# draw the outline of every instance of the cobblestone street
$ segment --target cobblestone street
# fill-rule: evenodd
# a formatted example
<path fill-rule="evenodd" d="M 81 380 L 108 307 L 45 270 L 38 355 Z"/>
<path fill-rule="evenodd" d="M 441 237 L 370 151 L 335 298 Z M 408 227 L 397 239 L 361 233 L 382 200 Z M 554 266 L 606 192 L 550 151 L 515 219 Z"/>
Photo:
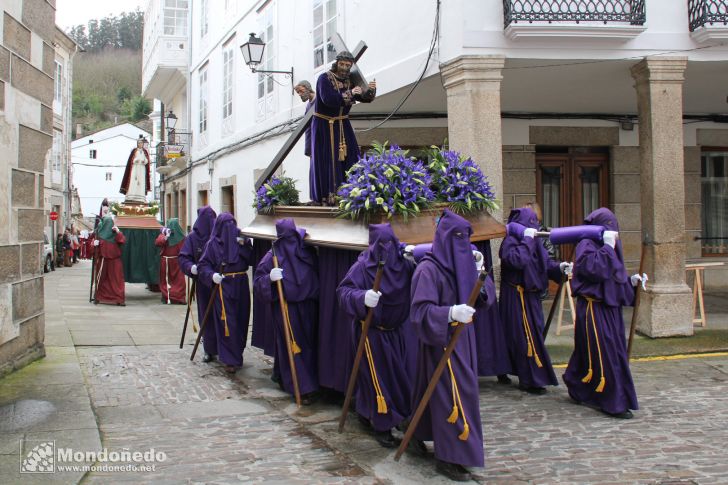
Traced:
<path fill-rule="evenodd" d="M 127 307 L 106 307 L 89 305 L 87 290 L 89 262 L 48 274 L 45 279 L 47 358 L 0 380 L 0 483 L 45 483 L 50 478 L 59 483 L 153 483 L 443 483 L 431 461 L 407 455 L 398 463 L 393 461 L 393 451 L 380 448 L 351 414 L 344 434 L 335 432 L 340 408 L 324 402 L 298 410 L 270 379 L 272 361 L 256 349 L 247 348 L 244 367 L 232 379 L 216 364 L 190 363 L 190 344 L 180 351 L 177 345 L 184 316 L 184 306 L 161 306 L 158 294 L 149 293 L 142 285 L 127 285 Z M 474 471 L 480 483 L 642 483 L 647 484 L 728 483 L 725 447 L 728 439 L 728 354 L 710 356 L 637 362 L 632 365 L 641 407 L 632 421 L 612 420 L 589 408 L 570 403 L 563 385 L 538 398 L 487 379 L 481 380 L 481 408 L 486 446 L 486 469 Z M 151 472 L 19 474 L 19 439 L 56 440 L 56 445 L 86 451 L 100 449 L 142 451 L 152 448 L 167 455 Z M 32 419 L 21 420 L 18 401 L 49 402 L 51 411 L 33 413 Z M 188 330 L 188 345 L 196 335 Z"/>

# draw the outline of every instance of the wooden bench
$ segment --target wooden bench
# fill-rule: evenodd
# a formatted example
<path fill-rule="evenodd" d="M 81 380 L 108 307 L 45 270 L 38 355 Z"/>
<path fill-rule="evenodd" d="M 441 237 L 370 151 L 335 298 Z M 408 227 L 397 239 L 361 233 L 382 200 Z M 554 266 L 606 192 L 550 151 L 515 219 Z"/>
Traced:
<path fill-rule="evenodd" d="M 707 327 L 707 318 L 705 313 L 703 293 L 703 272 L 706 268 L 723 266 L 724 262 L 702 262 L 700 263 L 686 263 L 685 267 L 686 271 L 694 271 L 695 280 L 693 290 L 693 324 L 700 324 L 701 327 Z M 696 311 L 699 311 L 700 318 L 696 318 Z"/>

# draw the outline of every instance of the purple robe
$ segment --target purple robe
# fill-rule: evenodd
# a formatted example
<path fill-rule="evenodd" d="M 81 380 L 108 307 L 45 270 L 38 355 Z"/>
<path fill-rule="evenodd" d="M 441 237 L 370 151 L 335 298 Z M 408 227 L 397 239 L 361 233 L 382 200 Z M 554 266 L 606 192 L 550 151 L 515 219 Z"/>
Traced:
<path fill-rule="evenodd" d="M 624 323 L 621 306 L 633 304 L 635 293 L 623 263 L 621 242 L 617 241 L 615 248 L 590 240 L 582 240 L 576 247 L 572 293 L 577 297 L 575 338 L 575 348 L 563 377 L 570 396 L 574 399 L 597 407 L 609 413 L 616 414 L 631 409 L 639 409 L 627 355 Z M 599 208 L 585 219 L 585 223 L 604 226 L 608 230 L 619 231 L 616 217 L 607 208 Z M 592 376 L 588 383 L 582 381 L 589 373 L 590 368 Z M 603 378 L 603 390 L 597 391 Z M 591 306 L 586 298 L 593 299 Z"/>
<path fill-rule="evenodd" d="M 310 123 L 308 127 L 305 131 L 304 138 L 304 153 L 306 157 L 311 157 L 311 127 Z M 315 97 L 314 100 L 309 100 L 306 105 L 305 109 L 305 113 L 308 113 L 315 105 Z"/>
<path fill-rule="evenodd" d="M 478 362 L 478 375 L 482 377 L 503 375 L 513 373 L 506 338 L 506 330 L 500 317 L 498 305 L 494 304 L 476 313 L 474 323 Z M 475 243 L 477 249 L 484 255 L 484 267 L 490 271 L 485 284 L 491 286 L 495 293 L 495 285 L 492 274 L 492 258 L 489 240 Z"/>
<path fill-rule="evenodd" d="M 274 357 L 275 353 L 275 342 L 274 327 L 272 324 L 272 316 L 269 302 L 265 301 L 253 291 L 252 318 L 252 327 L 251 345 L 262 350 L 266 356 Z M 255 239 L 253 242 L 253 260 L 251 265 L 253 275 L 257 269 L 257 266 L 270 250 L 271 246 L 271 241 L 262 239 Z M 279 375 L 274 373 L 275 378 Z"/>
<path fill-rule="evenodd" d="M 506 337 L 513 370 L 518 377 L 520 387 L 541 387 L 558 384 L 543 338 L 544 320 L 540 296 L 548 286 L 548 279 L 560 280 L 559 262 L 551 259 L 542 244 L 534 238 L 521 238 L 509 234 L 504 240 L 500 250 L 502 276 L 500 298 L 500 310 L 501 318 L 506 328 Z M 512 209 L 508 222 L 516 222 L 528 228 L 538 228 L 539 224 L 536 214 L 529 208 Z M 519 293 L 518 288 L 523 288 L 523 297 Z M 526 319 L 524 319 L 524 306 Z"/>
<path fill-rule="evenodd" d="M 211 287 L 200 280 L 198 276 L 191 273 L 192 266 L 199 263 L 206 244 L 209 238 L 217 216 L 214 210 L 208 206 L 204 206 L 197 209 L 197 217 L 192 230 L 186 237 L 178 257 L 178 262 L 183 273 L 195 281 L 195 297 L 198 316 L 198 324 L 201 324 L 210 298 Z M 211 355 L 217 355 L 217 339 L 215 326 L 209 322 L 205 329 L 203 337 L 203 348 L 205 353 Z"/>
<path fill-rule="evenodd" d="M 282 283 L 284 295 L 288 308 L 293 339 L 302 351 L 294 356 L 300 394 L 304 395 L 318 390 L 318 379 L 316 346 L 317 340 L 318 296 L 319 292 L 316 253 L 314 248 L 304 246 L 303 241 L 305 234 L 305 229 L 296 229 L 293 219 L 283 219 L 276 222 L 277 239 L 273 244 L 279 266 L 283 271 Z M 272 252 L 268 252 L 258 264 L 254 280 L 254 292 L 261 301 L 268 303 L 274 329 L 275 343 L 275 375 L 280 376 L 284 389 L 293 395 L 294 389 L 289 362 L 277 285 L 270 280 L 270 272 L 274 268 Z"/>
<path fill-rule="evenodd" d="M 368 420 L 376 431 L 387 431 L 404 421 L 411 413 L 411 384 L 414 373 L 412 354 L 416 349 L 409 319 L 410 301 L 410 286 L 414 265 L 402 256 L 399 242 L 388 224 L 373 224 L 369 226 L 369 248 L 363 252 L 351 268 L 337 290 L 340 305 L 349 317 L 352 334 L 352 354 L 355 355 L 361 333 L 361 323 L 366 317 L 368 310 L 364 303 L 364 297 L 367 290 L 372 289 L 379 261 L 385 262 L 380 291 L 382 295 L 374 312 L 367 336 L 371 357 L 366 350 L 359 367 L 355 405 L 357 413 Z M 386 412 L 379 412 L 377 396 L 382 396 L 386 404 Z M 374 378 L 370 369 L 372 363 L 374 368 Z M 381 395 L 375 388 L 375 382 L 381 391 Z"/>
<path fill-rule="evenodd" d="M 348 323 L 349 318 L 340 306 L 336 294 L 336 289 L 360 254 L 355 251 L 323 247 L 319 247 L 319 285 L 320 289 L 319 308 L 318 349 L 319 385 L 342 393 L 346 392 L 347 384 L 353 363 L 354 353 L 351 349 L 352 335 L 353 329 Z"/>
<path fill-rule="evenodd" d="M 466 303 L 477 277 L 469 240 L 472 229 L 466 220 L 446 210 L 439 223 L 435 235 L 432 250 L 418 265 L 413 275 L 412 288 L 411 321 L 420 340 L 411 409 L 415 410 L 455 328 L 449 321 L 450 306 Z M 447 366 L 439 381 L 415 433 L 415 438 L 426 441 L 433 440 L 436 459 L 465 466 L 484 467 L 483 440 L 479 404 L 479 391 L 477 369 L 477 353 L 474 324 L 465 324 L 450 359 L 454 381 Z M 494 289 L 485 287 L 476 306 L 479 311 L 495 302 Z M 458 407 L 458 415 L 454 424 L 447 420 Z M 463 437 L 465 420 L 469 428 L 469 434 Z M 456 389 L 460 399 L 452 399 Z"/>
<path fill-rule="evenodd" d="M 328 118 L 346 116 L 347 118 L 330 124 L 329 120 L 314 115 L 311 121 L 311 142 L 312 153 L 309 178 L 311 200 L 319 202 L 336 193 L 338 187 L 344 180 L 344 175 L 359 158 L 359 149 L 354 131 L 348 118 L 350 109 L 357 101 L 370 102 L 374 99 L 375 93 L 372 89 L 361 95 L 353 95 L 351 91 L 352 87 L 348 78 L 340 79 L 331 71 L 326 71 L 319 76 L 316 86 L 316 96 L 314 100 L 315 113 Z M 346 148 L 345 160 L 339 161 L 339 149 L 342 127 Z"/>
<path fill-rule="evenodd" d="M 250 309 L 250 290 L 246 272 L 252 256 L 252 247 L 248 239 L 242 245 L 237 242 L 239 232 L 234 217 L 229 213 L 222 213 L 217 218 L 212 231 L 212 235 L 205 247 L 202 257 L 198 265 L 198 279 L 218 292 L 218 287 L 213 284 L 212 278 L 214 273 L 220 273 L 226 275 L 221 284 L 222 290 L 222 302 L 219 292 L 214 299 L 214 307 L 210 317 L 214 319 L 207 325 L 214 324 L 217 338 L 218 358 L 223 364 L 235 367 L 243 367 L 243 353 L 247 340 Z M 223 320 L 223 307 L 226 315 Z"/>

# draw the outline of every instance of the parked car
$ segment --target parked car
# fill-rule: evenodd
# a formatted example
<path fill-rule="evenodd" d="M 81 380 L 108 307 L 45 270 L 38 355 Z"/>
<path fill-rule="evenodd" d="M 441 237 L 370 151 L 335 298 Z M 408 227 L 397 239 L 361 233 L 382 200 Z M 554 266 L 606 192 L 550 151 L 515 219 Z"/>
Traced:
<path fill-rule="evenodd" d="M 47 273 L 55 269 L 53 258 L 53 247 L 48 238 L 47 234 L 44 233 L 44 242 L 41 262 L 43 264 L 42 268 L 44 273 Z"/>

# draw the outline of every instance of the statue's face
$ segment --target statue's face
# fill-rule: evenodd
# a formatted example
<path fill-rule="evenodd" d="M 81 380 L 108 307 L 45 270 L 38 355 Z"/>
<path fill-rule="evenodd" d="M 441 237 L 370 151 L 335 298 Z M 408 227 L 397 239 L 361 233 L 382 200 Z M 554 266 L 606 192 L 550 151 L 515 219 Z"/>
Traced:
<path fill-rule="evenodd" d="M 303 86 L 296 86 L 295 91 L 299 96 L 301 100 L 305 102 L 309 100 L 311 96 L 310 95 L 310 91 L 306 88 Z"/>
<path fill-rule="evenodd" d="M 143 144 L 144 144 L 143 140 L 139 139 L 138 141 L 137 139 L 137 148 L 143 148 Z"/>
<path fill-rule="evenodd" d="M 337 61 L 337 70 L 339 74 L 343 77 L 347 77 L 350 73 L 352 66 L 353 62 L 346 60 L 341 60 Z"/>

